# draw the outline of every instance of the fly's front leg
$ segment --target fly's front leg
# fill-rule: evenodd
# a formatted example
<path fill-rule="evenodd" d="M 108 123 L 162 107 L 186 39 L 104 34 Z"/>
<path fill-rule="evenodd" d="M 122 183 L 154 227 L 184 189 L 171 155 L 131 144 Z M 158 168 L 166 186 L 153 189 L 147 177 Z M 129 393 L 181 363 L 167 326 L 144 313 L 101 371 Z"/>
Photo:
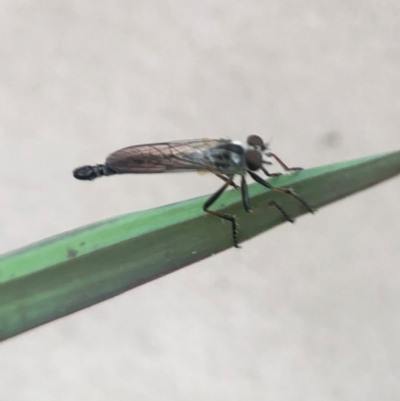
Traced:
<path fill-rule="evenodd" d="M 269 189 L 273 190 L 275 192 L 286 194 L 291 196 L 299 201 L 310 213 L 314 213 L 314 209 L 301 197 L 295 192 L 291 189 L 279 187 L 275 187 L 263 179 L 253 172 L 252 171 L 248 171 L 249 175 L 258 183 Z"/>
<path fill-rule="evenodd" d="M 266 154 L 270 157 L 274 158 L 280 165 L 285 171 L 299 171 L 303 169 L 304 168 L 298 167 L 288 167 L 276 154 L 272 153 L 270 153 Z"/>
<path fill-rule="evenodd" d="M 279 172 L 277 173 L 269 173 L 269 171 L 262 165 L 261 164 L 260 169 L 269 177 L 276 177 L 281 175 L 283 174 Z"/>
<path fill-rule="evenodd" d="M 232 231 L 233 243 L 236 248 L 240 248 L 238 241 L 238 235 L 237 222 L 235 217 L 231 215 L 216 211 L 209 210 L 209 206 L 210 208 L 222 194 L 226 189 L 230 185 L 232 185 L 232 179 L 224 184 L 221 188 L 206 201 L 203 206 L 203 211 L 210 214 L 221 218 L 231 222 L 232 226 Z"/>

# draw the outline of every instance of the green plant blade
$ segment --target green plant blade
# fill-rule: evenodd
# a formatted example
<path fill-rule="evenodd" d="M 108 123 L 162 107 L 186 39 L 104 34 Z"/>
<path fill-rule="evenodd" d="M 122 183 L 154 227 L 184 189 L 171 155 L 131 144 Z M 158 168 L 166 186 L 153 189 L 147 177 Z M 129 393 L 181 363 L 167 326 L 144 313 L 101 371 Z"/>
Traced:
<path fill-rule="evenodd" d="M 207 196 L 188 200 L 158 208 L 117 217 L 68 232 L 0 256 L 0 341 L 40 325 L 102 301 L 137 286 L 232 247 L 231 227 L 229 223 L 204 213 L 201 208 Z M 269 180 L 275 186 L 291 187 L 314 207 L 318 208 L 395 176 L 400 173 L 400 151 L 309 169 Z M 253 183 L 249 188 L 253 213 L 249 214 L 244 212 L 239 191 L 232 190 L 223 195 L 214 208 L 237 216 L 240 224 L 239 239 L 242 242 L 283 222 L 283 217 L 275 208 L 266 206 L 270 200 L 276 200 L 293 218 L 306 213 L 302 205 L 290 196 L 275 193 Z"/>

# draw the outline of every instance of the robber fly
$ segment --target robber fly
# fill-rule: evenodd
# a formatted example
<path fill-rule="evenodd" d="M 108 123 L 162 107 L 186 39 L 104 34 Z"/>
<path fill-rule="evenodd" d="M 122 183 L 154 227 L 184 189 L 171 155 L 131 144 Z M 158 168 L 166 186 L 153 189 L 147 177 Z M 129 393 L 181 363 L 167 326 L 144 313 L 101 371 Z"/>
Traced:
<path fill-rule="evenodd" d="M 285 171 L 296 171 L 302 168 L 289 168 L 280 158 L 270 151 L 268 147 L 259 136 L 252 135 L 247 138 L 247 145 L 227 139 L 209 139 L 187 140 L 132 146 L 118 150 L 108 156 L 104 164 L 80 167 L 74 170 L 73 174 L 75 178 L 82 180 L 92 180 L 98 177 L 119 174 L 140 174 L 195 171 L 206 171 L 211 172 L 224 181 L 222 187 L 203 204 L 203 211 L 231 222 L 232 226 L 233 245 L 239 249 L 237 222 L 234 216 L 209 209 L 229 186 L 239 188 L 234 182 L 235 175 L 242 177 L 240 185 L 245 212 L 251 212 L 247 183 L 245 178 L 248 173 L 256 182 L 273 191 L 290 195 L 303 204 L 307 211 L 312 213 L 315 211 L 302 198 L 291 189 L 275 187 L 254 172 L 260 170 L 267 176 L 277 176 L 281 173 L 270 174 L 265 166 L 272 164 L 271 159 L 276 160 Z M 290 222 L 294 221 L 283 209 L 278 203 L 272 200 L 267 205 L 276 207 L 286 220 Z"/>

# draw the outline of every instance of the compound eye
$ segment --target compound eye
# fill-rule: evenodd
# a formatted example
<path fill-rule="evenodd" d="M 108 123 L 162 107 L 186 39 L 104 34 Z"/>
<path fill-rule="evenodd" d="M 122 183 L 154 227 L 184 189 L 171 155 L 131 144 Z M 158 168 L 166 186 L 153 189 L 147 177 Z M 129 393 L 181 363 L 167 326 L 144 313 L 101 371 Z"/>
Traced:
<path fill-rule="evenodd" d="M 247 167 L 249 170 L 254 171 L 258 170 L 261 167 L 262 163 L 262 155 L 258 150 L 252 149 L 250 149 L 246 151 L 245 159 Z"/>
<path fill-rule="evenodd" d="M 256 135 L 249 135 L 247 139 L 247 144 L 254 147 L 260 148 L 261 150 L 265 150 L 265 145 L 261 137 L 260 137 Z"/>

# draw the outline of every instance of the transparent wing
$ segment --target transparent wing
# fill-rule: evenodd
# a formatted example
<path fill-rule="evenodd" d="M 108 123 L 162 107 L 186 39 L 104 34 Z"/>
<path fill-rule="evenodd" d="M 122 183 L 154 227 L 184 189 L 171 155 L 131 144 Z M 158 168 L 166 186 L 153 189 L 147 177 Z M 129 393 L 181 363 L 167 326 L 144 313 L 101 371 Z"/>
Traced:
<path fill-rule="evenodd" d="M 209 157 L 209 150 L 214 147 L 223 144 L 232 142 L 226 139 L 200 139 L 198 140 L 187 140 L 149 144 L 128 147 L 117 151 L 109 155 L 106 160 L 106 164 L 119 174 L 128 173 L 155 173 L 189 171 L 197 170 L 210 171 L 218 171 L 215 165 L 211 161 Z"/>

